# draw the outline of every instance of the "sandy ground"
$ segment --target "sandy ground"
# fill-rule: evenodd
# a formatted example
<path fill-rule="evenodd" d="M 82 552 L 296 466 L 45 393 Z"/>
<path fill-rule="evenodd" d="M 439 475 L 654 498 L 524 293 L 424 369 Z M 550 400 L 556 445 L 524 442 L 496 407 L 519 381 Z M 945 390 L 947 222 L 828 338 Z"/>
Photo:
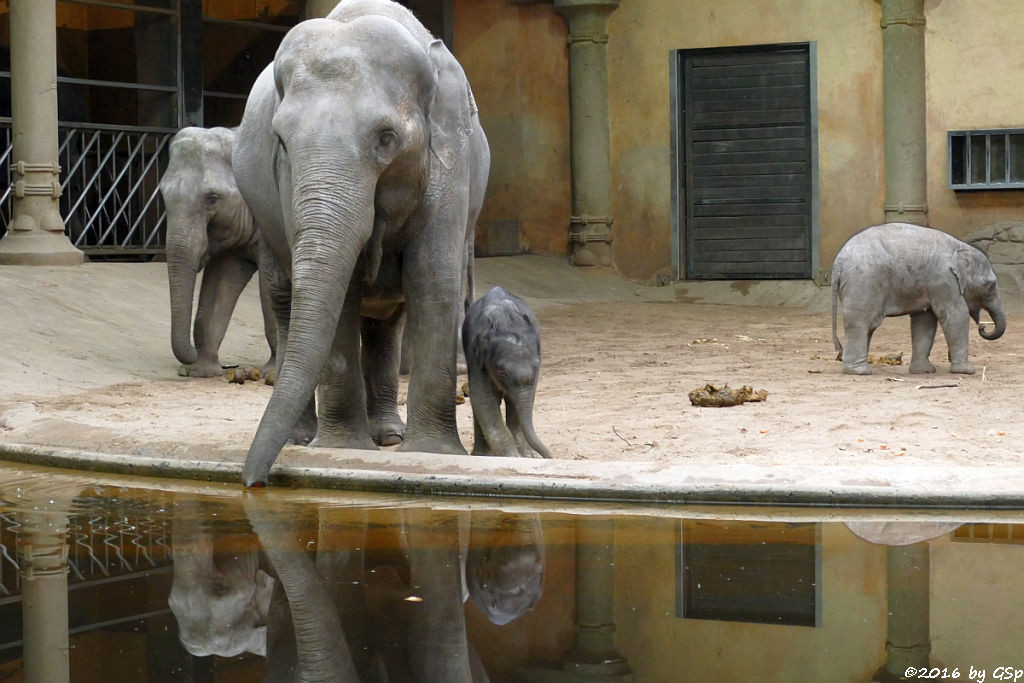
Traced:
<path fill-rule="evenodd" d="M 558 459 L 652 461 L 665 463 L 854 465 L 919 464 L 926 467 L 1018 463 L 1024 453 L 1024 416 L 1016 400 L 1024 379 L 1024 338 L 1015 330 L 1012 306 L 1008 334 L 994 343 L 972 337 L 971 357 L 978 371 L 974 376 L 950 375 L 941 334 L 932 355 L 938 374 L 909 376 L 907 366 L 878 366 L 873 377 L 842 376 L 832 348 L 827 293 L 803 284 L 800 297 L 775 296 L 789 285 L 763 283 L 755 289 L 732 285 L 642 287 L 603 272 L 573 270 L 559 259 L 535 257 L 478 260 L 478 294 L 497 283 L 525 297 L 541 320 L 544 356 L 535 420 L 539 435 Z M 261 383 L 232 384 L 222 379 L 182 379 L 170 349 L 166 272 L 162 264 L 90 264 L 75 268 L 0 268 L 0 441 L 127 453 L 242 458 L 272 389 Z M 254 285 L 244 294 L 221 351 L 221 363 L 261 364 L 267 355 Z M 768 390 L 767 401 L 726 408 L 693 408 L 687 393 L 709 382 Z M 910 356 L 909 320 L 889 319 L 875 335 L 872 354 Z M 472 443 L 471 407 L 458 407 L 459 428 L 467 449 Z M 689 303 L 703 300 L 735 302 L 730 304 Z"/>

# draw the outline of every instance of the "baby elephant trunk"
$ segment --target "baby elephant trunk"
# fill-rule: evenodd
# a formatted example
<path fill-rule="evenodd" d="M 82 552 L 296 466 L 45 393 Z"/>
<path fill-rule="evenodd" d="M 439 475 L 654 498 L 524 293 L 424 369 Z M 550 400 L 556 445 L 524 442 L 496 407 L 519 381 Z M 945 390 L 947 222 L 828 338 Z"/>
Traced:
<path fill-rule="evenodd" d="M 541 442 L 534 429 L 532 418 L 535 393 L 535 386 L 530 386 L 512 392 L 509 397 L 514 404 L 518 420 L 524 436 L 530 447 L 544 458 L 551 459 L 550 450 Z"/>
<path fill-rule="evenodd" d="M 994 327 L 990 330 L 986 330 L 982 324 L 979 324 L 978 329 L 979 335 L 986 340 L 994 340 L 998 339 L 1004 334 L 1006 326 L 1006 317 L 1000 305 L 983 306 L 990 315 L 994 323 Z"/>

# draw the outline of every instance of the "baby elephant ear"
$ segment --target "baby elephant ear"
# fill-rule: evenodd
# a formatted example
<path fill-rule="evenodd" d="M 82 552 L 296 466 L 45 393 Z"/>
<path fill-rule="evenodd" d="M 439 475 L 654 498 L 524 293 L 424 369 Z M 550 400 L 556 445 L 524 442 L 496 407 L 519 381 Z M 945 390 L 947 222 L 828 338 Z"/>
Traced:
<path fill-rule="evenodd" d="M 433 101 L 429 111 L 430 133 L 430 150 L 446 169 L 452 169 L 472 133 L 473 116 L 476 112 L 468 82 L 463 69 L 441 40 L 434 40 L 429 47 L 429 55 L 435 71 L 437 81 Z"/>
<path fill-rule="evenodd" d="M 953 262 L 950 269 L 956 280 L 960 294 L 964 295 L 969 284 L 975 276 L 975 267 L 974 261 L 975 255 L 972 248 L 958 248 L 954 251 L 953 258 Z"/>

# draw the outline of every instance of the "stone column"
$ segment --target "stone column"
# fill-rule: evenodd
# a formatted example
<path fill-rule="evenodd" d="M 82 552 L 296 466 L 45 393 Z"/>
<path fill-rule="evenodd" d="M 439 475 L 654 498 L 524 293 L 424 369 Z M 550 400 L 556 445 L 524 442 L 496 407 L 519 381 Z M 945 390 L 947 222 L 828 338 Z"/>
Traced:
<path fill-rule="evenodd" d="M 925 31 L 924 0 L 882 0 L 881 8 L 882 14 L 885 151 L 886 182 L 885 217 L 886 222 L 906 222 L 927 225 L 925 54 Z"/>
<path fill-rule="evenodd" d="M 930 666 L 930 551 L 928 543 L 921 542 L 915 544 L 888 548 L 888 595 L 887 599 L 888 629 L 886 648 L 886 663 L 872 678 L 873 682 L 884 683 L 905 680 L 903 675 L 908 667 L 923 668 Z"/>
<path fill-rule="evenodd" d="M 581 518 L 576 528 L 576 642 L 563 661 L 563 668 L 569 672 L 612 679 L 631 678 L 631 670 L 625 657 L 618 652 L 615 644 L 614 607 L 615 548 L 614 520 Z"/>
<path fill-rule="evenodd" d="M 68 618 L 68 543 L 67 516 L 61 512 L 47 511 L 44 504 L 32 512 L 18 515 L 22 525 L 18 543 L 18 552 L 22 590 L 23 662 L 24 680 L 28 683 L 57 683 L 70 681 Z"/>
<path fill-rule="evenodd" d="M 64 223 L 59 212 L 60 187 L 58 157 L 56 58 L 56 0 L 10 0 L 12 130 L 13 138 L 12 162 L 13 220 L 10 229 L 0 242 L 0 264 L 41 265 L 75 265 L 83 262 L 84 254 L 74 247 L 64 233 Z"/>
<path fill-rule="evenodd" d="M 612 237 L 609 112 L 606 49 L 607 41 L 607 18 L 619 5 L 619 0 L 554 0 L 554 8 L 567 19 L 569 30 L 570 104 L 571 113 L 572 209 L 570 224 L 571 263 L 581 266 L 610 266 L 612 262 L 610 245 Z"/>

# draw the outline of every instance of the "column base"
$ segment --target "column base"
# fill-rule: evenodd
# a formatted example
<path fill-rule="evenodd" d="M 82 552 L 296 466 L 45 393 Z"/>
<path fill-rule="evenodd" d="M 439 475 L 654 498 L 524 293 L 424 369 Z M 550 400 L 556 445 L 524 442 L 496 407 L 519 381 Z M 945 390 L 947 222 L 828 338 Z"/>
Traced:
<path fill-rule="evenodd" d="M 600 266 L 607 267 L 612 265 L 612 260 L 610 246 L 607 242 L 595 242 L 597 241 L 580 244 L 574 244 L 570 258 L 570 263 L 575 266 Z"/>
<path fill-rule="evenodd" d="M 86 260 L 82 251 L 73 246 L 65 234 L 40 230 L 9 230 L 0 241 L 0 265 L 80 265 Z"/>

